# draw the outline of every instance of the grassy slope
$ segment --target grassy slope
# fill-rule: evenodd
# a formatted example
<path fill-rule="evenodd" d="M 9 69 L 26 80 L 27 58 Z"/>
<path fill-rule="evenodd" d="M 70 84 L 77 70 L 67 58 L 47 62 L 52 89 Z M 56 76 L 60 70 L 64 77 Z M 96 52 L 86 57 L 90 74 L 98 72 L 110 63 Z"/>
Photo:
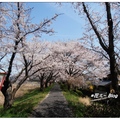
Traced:
<path fill-rule="evenodd" d="M 96 102 L 92 104 L 89 106 L 84 105 L 79 101 L 80 95 L 77 95 L 79 94 L 73 91 L 68 91 L 66 87 L 67 86 L 61 85 L 61 87 L 63 91 L 63 93 L 67 101 L 68 101 L 69 107 L 71 107 L 72 110 L 74 114 L 74 117 L 120 117 L 120 112 L 119 105 L 120 107 L 120 102 L 116 100 L 113 100 L 116 102 L 107 104 L 105 103 L 96 103 Z"/>
<path fill-rule="evenodd" d="M 40 92 L 39 89 L 32 90 L 27 93 L 21 97 L 17 98 L 16 99 L 14 102 L 13 107 L 8 110 L 4 111 L 6 110 L 3 110 L 2 106 L 0 106 L 0 117 L 10 118 L 11 117 L 28 117 L 32 110 L 39 102 L 43 100 L 50 90 L 52 86 L 49 87 L 44 89 L 46 90 L 42 91 L 44 92 Z"/>
<path fill-rule="evenodd" d="M 74 114 L 74 117 L 83 117 L 84 115 L 83 116 L 84 109 L 84 105 L 79 103 L 78 98 L 78 97 L 75 93 L 67 91 L 64 91 L 63 93 L 65 97 L 68 102 L 68 103 L 72 110 Z"/>
<path fill-rule="evenodd" d="M 61 85 L 61 87 L 63 91 L 63 93 L 65 97 L 68 102 L 69 107 L 72 109 L 74 116 L 75 117 L 82 117 L 85 115 L 83 115 L 85 108 L 84 110 L 84 105 L 79 102 L 79 94 L 73 91 L 68 91 L 66 87 L 67 86 Z"/>

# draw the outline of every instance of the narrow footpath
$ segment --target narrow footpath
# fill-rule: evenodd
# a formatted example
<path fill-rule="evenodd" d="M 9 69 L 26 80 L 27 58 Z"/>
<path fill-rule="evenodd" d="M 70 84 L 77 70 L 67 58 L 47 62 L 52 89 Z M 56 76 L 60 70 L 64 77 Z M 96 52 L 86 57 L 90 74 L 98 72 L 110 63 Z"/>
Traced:
<path fill-rule="evenodd" d="M 30 117 L 39 117 L 37 118 L 41 117 L 44 118 L 57 117 L 68 118 L 73 117 L 73 115 L 71 111 L 68 107 L 67 101 L 66 100 L 62 93 L 62 92 L 58 83 L 55 83 L 54 87 L 51 90 L 45 99 L 34 109 Z"/>

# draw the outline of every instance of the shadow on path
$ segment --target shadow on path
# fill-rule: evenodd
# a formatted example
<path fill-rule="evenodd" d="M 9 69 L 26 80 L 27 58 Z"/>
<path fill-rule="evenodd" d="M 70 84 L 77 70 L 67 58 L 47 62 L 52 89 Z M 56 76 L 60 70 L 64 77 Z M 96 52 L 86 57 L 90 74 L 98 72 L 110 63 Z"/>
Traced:
<path fill-rule="evenodd" d="M 46 98 L 46 99 L 43 100 L 42 103 L 39 104 L 33 111 L 30 117 L 47 117 L 45 118 L 50 117 L 73 117 L 71 110 L 68 108 L 68 105 L 66 100 L 62 93 L 61 89 L 60 88 L 59 84 L 56 83 L 52 89 L 51 90 L 49 94 Z"/>

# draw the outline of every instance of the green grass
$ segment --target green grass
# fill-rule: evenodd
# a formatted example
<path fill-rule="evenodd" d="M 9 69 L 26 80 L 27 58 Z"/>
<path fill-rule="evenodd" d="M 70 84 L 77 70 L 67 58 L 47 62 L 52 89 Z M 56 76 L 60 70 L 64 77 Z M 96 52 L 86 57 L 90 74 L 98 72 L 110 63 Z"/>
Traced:
<path fill-rule="evenodd" d="M 69 107 L 72 109 L 74 116 L 75 117 L 88 117 L 86 118 L 91 117 L 120 117 L 120 104 L 119 100 L 120 99 L 116 100 L 115 99 L 110 102 L 112 103 L 106 104 L 105 100 L 104 102 L 96 102 L 90 105 L 91 106 L 86 106 L 79 102 L 79 99 L 80 95 L 78 93 L 71 90 L 72 91 L 68 91 L 66 86 L 62 84 L 61 83 L 61 88 L 63 91 L 63 93 L 65 97 L 68 102 Z"/>
<path fill-rule="evenodd" d="M 14 118 L 23 117 L 23 118 L 25 117 L 29 117 L 30 114 L 34 107 L 37 106 L 38 103 L 43 100 L 53 86 L 53 85 L 49 87 L 44 89 L 45 90 L 41 92 L 39 89 L 32 90 L 27 93 L 21 97 L 15 99 L 13 106 L 9 109 L 8 110 L 4 110 L 2 107 L 1 105 L 0 107 L 0 117 L 7 118 L 12 118 L 10 117 Z"/>
<path fill-rule="evenodd" d="M 73 90 L 69 91 L 68 91 L 66 86 L 62 84 L 61 85 L 61 89 L 63 90 L 63 94 L 65 97 L 67 101 L 69 106 L 72 110 L 74 115 L 74 117 L 83 117 L 84 115 L 83 114 L 85 109 L 83 104 L 79 102 L 79 98 L 80 92 L 76 91 L 78 92 L 71 91 Z"/>
<path fill-rule="evenodd" d="M 68 103 L 72 110 L 73 111 L 74 117 L 83 117 L 84 107 L 84 105 L 80 103 L 79 102 L 79 96 L 74 93 L 75 92 L 69 91 L 64 91 L 63 93 L 65 97 L 68 102 Z"/>

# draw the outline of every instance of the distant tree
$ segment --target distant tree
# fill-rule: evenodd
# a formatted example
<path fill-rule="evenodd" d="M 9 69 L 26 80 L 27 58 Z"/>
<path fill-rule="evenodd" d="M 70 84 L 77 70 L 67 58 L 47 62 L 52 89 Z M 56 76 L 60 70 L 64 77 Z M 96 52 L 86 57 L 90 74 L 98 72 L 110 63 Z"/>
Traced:
<path fill-rule="evenodd" d="M 91 79 L 94 79 L 94 77 L 102 78 L 103 77 L 107 74 L 108 68 L 109 67 L 105 67 L 106 64 L 104 60 L 100 59 L 99 55 L 94 53 L 93 51 L 84 47 L 80 42 L 76 41 L 71 41 L 67 42 L 57 42 L 51 45 L 52 57 L 53 55 L 54 64 L 57 68 L 62 79 L 66 81 L 70 79 L 69 78 L 74 78 L 75 81 L 76 78 L 76 81 L 81 77 L 85 75 L 86 74 L 90 74 Z M 82 82 L 80 81 L 81 84 L 85 82 L 82 81 Z M 77 83 L 73 82 L 71 82 L 75 84 Z M 55 49 L 59 47 L 59 49 Z M 80 79 L 78 80 L 82 80 L 84 79 Z M 74 79 L 72 79 L 69 81 L 73 80 Z"/>
<path fill-rule="evenodd" d="M 36 71 L 38 69 L 43 68 L 40 71 L 33 75 L 35 76 L 32 76 L 36 78 L 36 75 L 38 80 L 39 78 L 40 84 L 40 89 L 43 90 L 43 86 L 47 87 L 48 83 L 53 82 L 51 81 L 55 82 L 54 81 L 57 77 L 59 73 L 59 71 L 55 65 L 54 66 L 55 61 L 54 63 L 54 58 L 52 56 L 53 53 L 51 52 L 49 47 L 51 43 L 52 44 L 55 44 L 50 42 L 44 41 L 46 42 L 42 41 L 40 43 L 40 41 L 38 42 L 34 42 L 34 45 L 33 42 L 30 42 L 31 45 L 28 46 L 31 46 L 30 51 L 33 47 L 34 50 L 33 51 L 34 59 L 34 63 L 39 63 L 41 60 L 41 63 L 34 67 L 32 69 L 30 72 Z M 37 48 L 39 49 L 36 49 Z M 44 58 L 46 59 L 43 59 Z"/>

